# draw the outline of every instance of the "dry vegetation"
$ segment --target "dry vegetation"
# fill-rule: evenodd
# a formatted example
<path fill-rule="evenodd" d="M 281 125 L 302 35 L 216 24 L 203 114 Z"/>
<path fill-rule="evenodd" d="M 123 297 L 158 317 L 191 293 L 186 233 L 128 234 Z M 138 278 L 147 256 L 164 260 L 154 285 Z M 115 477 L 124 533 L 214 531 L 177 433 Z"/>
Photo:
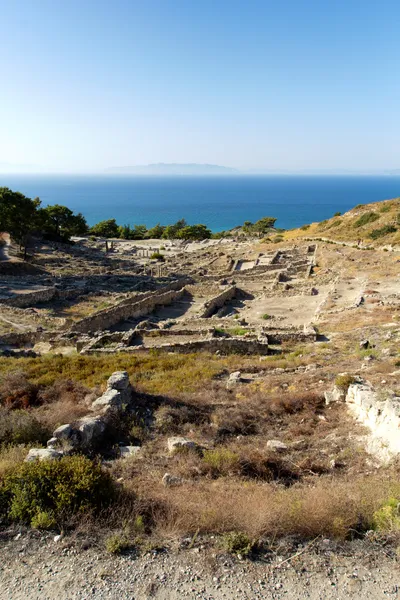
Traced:
<path fill-rule="evenodd" d="M 9 490 L 30 445 L 44 442 L 53 428 L 64 422 L 70 422 L 88 412 L 88 400 L 95 393 L 88 388 L 97 384 L 99 392 L 108 373 L 126 366 L 137 386 L 137 414 L 122 425 L 125 443 L 142 444 L 141 454 L 104 463 L 103 470 L 111 475 L 114 489 L 111 508 L 78 513 L 70 507 L 61 515 L 47 508 L 34 515 L 32 524 L 38 528 L 77 527 L 94 527 L 105 538 L 109 552 L 118 552 L 133 545 L 147 547 L 179 537 L 238 532 L 251 547 L 285 535 L 312 538 L 320 535 L 344 538 L 360 535 L 372 528 L 387 530 L 397 528 L 391 498 L 400 498 L 400 481 L 395 466 L 389 470 L 372 468 L 359 440 L 362 430 L 348 417 L 342 404 L 325 405 L 317 375 L 305 374 L 296 381 L 296 391 L 274 372 L 268 375 L 269 366 L 275 367 L 276 357 L 263 362 L 263 380 L 227 389 L 225 384 L 227 372 L 245 364 L 251 372 L 261 368 L 258 358 L 150 355 L 146 356 L 119 355 L 112 358 L 92 357 L 48 357 L 14 360 L 2 361 L 0 433 L 0 479 Z M 198 443 L 198 450 L 167 453 L 167 438 L 173 435 L 186 435 Z M 165 488 L 161 479 L 167 471 L 179 479 L 179 485 Z M 27 520 L 17 502 L 14 512 L 3 519 Z M 287 445 L 282 452 L 270 448 L 267 441 L 277 439 Z M 299 350 L 279 359 L 294 364 L 299 361 Z M 236 539 L 228 541 L 235 547 Z"/>

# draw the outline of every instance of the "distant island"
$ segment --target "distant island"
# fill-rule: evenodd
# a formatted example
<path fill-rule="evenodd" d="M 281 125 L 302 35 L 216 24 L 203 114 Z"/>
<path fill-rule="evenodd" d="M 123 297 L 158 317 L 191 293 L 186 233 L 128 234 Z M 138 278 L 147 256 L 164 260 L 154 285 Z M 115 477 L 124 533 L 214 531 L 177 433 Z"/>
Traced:
<path fill-rule="evenodd" d="M 115 167 L 106 169 L 106 173 L 115 174 L 153 175 L 197 175 L 226 174 L 236 174 L 240 173 L 237 169 L 228 167 L 210 164 L 204 164 L 188 163 L 184 164 L 174 163 L 157 163 L 153 164 L 134 166 Z"/>

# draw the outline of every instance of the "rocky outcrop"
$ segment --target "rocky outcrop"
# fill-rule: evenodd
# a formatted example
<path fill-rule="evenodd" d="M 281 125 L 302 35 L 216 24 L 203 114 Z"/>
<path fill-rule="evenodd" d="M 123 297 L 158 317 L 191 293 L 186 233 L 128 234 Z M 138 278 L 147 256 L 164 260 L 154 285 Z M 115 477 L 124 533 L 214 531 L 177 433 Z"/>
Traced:
<path fill-rule="evenodd" d="M 400 453 L 400 398 L 392 394 L 387 390 L 385 394 L 376 392 L 370 384 L 366 382 L 350 384 L 346 397 L 346 403 L 352 415 L 361 423 L 369 429 L 370 433 L 367 442 L 367 451 L 377 456 L 383 462 L 390 460 L 394 456 Z"/>
<path fill-rule="evenodd" d="M 58 459 L 62 457 L 63 453 L 51 448 L 33 448 L 30 449 L 26 458 L 25 457 L 25 462 L 33 462 L 37 460 L 41 461 L 46 460 L 54 460 Z"/>
<path fill-rule="evenodd" d="M 193 450 L 199 447 L 198 446 L 197 443 L 187 438 L 183 437 L 172 437 L 167 439 L 167 443 L 168 451 L 171 453 L 181 449 L 189 449 Z"/>
<path fill-rule="evenodd" d="M 123 413 L 131 407 L 133 400 L 133 389 L 129 381 L 128 372 L 120 371 L 112 374 L 107 383 L 107 388 L 103 395 L 93 402 L 91 408 L 98 414 L 85 416 L 75 422 L 61 425 L 53 432 L 53 436 L 47 443 L 47 449 L 32 449 L 28 455 L 27 460 L 54 458 L 75 452 L 89 453 L 107 444 L 107 430 L 110 422 L 116 414 Z M 135 452 L 128 446 L 128 450 L 121 451 L 121 455 Z"/>

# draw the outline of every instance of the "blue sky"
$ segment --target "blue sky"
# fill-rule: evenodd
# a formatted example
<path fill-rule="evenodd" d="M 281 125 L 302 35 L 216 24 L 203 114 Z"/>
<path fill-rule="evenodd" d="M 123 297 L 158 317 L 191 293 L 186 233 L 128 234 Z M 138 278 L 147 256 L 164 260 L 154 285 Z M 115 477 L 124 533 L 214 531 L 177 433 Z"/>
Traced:
<path fill-rule="evenodd" d="M 0 163 L 33 164 L 54 171 L 94 171 L 115 166 L 165 162 L 206 162 L 242 168 L 288 169 L 327 169 L 344 168 L 365 169 L 400 168 L 400 4 L 394 1 L 360 0 L 289 0 L 280 2 L 265 0 L 201 0 L 112 0 L 1 0 L 0 5 L 1 38 L 0 67 L 2 86 L 0 97 Z"/>

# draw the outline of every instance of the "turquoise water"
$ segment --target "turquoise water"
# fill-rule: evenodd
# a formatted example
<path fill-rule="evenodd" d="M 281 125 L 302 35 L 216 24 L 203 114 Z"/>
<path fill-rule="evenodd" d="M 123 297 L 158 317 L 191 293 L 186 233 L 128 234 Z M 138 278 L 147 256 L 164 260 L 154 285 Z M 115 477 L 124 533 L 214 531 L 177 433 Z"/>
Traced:
<path fill-rule="evenodd" d="M 144 224 L 150 227 L 159 222 L 163 224 L 172 223 L 183 217 L 190 223 L 205 223 L 214 231 L 232 228 L 247 220 L 254 221 L 264 216 L 277 217 L 277 227 L 290 228 L 331 217 L 336 211 L 345 212 L 356 205 L 400 196 L 400 177 L 386 176 L 216 176 L 209 177 L 83 176 L 0 175 L 0 187 L 4 186 L 20 191 L 30 197 L 40 197 L 44 205 L 56 203 L 66 205 L 76 212 L 82 212 L 90 225 L 104 219 L 115 218 L 119 224 Z"/>

